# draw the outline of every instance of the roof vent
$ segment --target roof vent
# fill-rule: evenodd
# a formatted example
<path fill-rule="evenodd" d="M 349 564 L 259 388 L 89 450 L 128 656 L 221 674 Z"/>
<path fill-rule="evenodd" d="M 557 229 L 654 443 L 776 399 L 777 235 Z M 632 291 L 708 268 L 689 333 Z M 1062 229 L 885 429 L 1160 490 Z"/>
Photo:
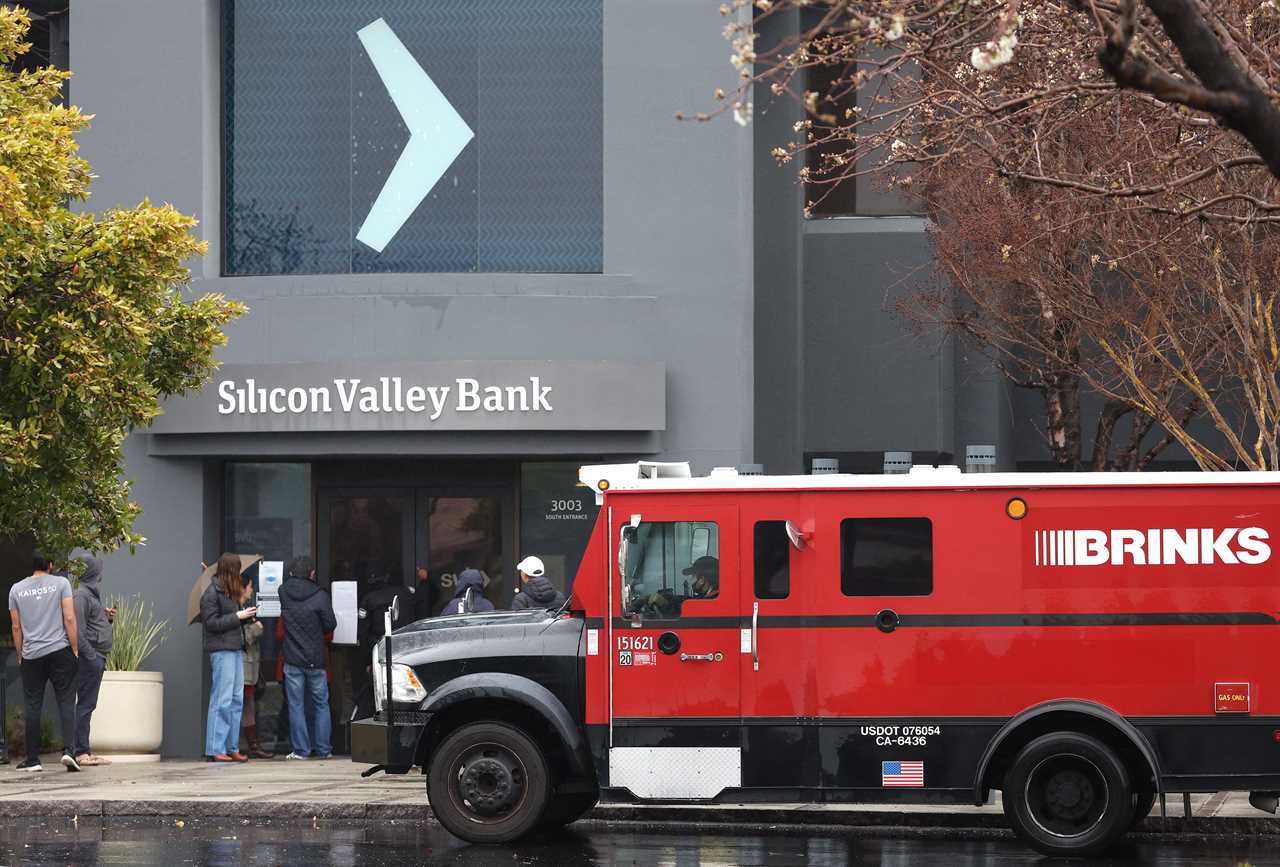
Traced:
<path fill-rule="evenodd" d="M 642 479 L 677 478 L 688 478 L 692 475 L 689 462 L 659 462 L 642 460 L 637 462 L 637 478 Z"/>
<path fill-rule="evenodd" d="M 966 473 L 987 473 L 994 472 L 996 468 L 996 447 L 992 445 L 967 445 L 966 450 Z"/>
<path fill-rule="evenodd" d="M 709 478 L 735 478 L 739 475 L 738 470 L 732 467 L 714 467 L 709 474 Z"/>
<path fill-rule="evenodd" d="M 811 474 L 815 475 L 828 474 L 839 474 L 839 460 L 836 458 L 828 458 L 816 457 L 811 459 Z"/>
<path fill-rule="evenodd" d="M 740 476 L 763 476 L 765 473 L 763 464 L 757 463 L 738 464 L 737 471 Z"/>
<path fill-rule="evenodd" d="M 883 474 L 902 474 L 911 472 L 913 467 L 913 456 L 911 451 L 884 451 L 883 468 Z"/>

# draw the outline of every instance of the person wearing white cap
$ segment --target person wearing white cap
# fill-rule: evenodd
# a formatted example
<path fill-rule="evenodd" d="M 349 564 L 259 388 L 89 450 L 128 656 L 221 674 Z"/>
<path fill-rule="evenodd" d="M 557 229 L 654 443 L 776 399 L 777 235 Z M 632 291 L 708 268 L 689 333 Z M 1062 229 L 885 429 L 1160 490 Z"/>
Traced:
<path fill-rule="evenodd" d="M 545 576 L 545 566 L 542 560 L 535 556 L 527 556 L 515 566 L 520 577 L 520 585 L 517 589 L 511 605 L 511 610 L 522 610 L 532 608 L 557 608 L 564 604 L 565 596 L 555 588 Z"/>

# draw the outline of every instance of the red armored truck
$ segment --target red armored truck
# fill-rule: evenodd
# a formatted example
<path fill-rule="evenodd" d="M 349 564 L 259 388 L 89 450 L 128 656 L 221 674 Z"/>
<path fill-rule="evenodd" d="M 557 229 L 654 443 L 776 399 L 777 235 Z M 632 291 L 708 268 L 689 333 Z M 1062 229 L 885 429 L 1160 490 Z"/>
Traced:
<path fill-rule="evenodd" d="M 1089 855 L 1102 851 L 1149 812 L 1158 793 L 1251 791 L 1255 805 L 1274 811 L 1280 784 L 1280 676 L 1269 659 L 1280 638 L 1280 588 L 1273 549 L 1280 527 L 1280 473 L 962 474 L 954 467 L 924 468 L 903 475 L 740 476 L 730 469 L 693 479 L 686 464 L 584 466 L 580 478 L 601 500 L 599 519 L 563 610 L 466 614 L 426 620 L 397 631 L 375 651 L 377 714 L 353 725 L 353 757 L 393 773 L 424 767 L 433 811 L 452 832 L 472 841 L 496 842 L 576 818 L 601 796 L 647 802 L 984 802 L 998 789 L 1011 826 L 1028 844 L 1047 854 Z"/>

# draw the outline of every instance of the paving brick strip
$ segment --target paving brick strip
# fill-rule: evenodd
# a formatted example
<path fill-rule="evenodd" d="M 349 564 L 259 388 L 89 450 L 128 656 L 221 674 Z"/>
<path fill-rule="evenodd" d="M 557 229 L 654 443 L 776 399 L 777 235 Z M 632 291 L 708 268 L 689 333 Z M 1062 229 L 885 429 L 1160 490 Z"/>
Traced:
<path fill-rule="evenodd" d="M 92 768 L 78 774 L 66 773 L 51 756 L 42 774 L 28 774 L 0 766 L 0 817 L 133 817 L 212 818 L 421 822 L 433 821 L 421 775 L 358 777 L 362 767 L 343 760 L 296 762 L 279 759 L 238 766 L 215 766 L 202 762 L 180 761 Z M 712 825 L 759 828 L 805 826 L 807 830 L 827 829 L 840 834 L 987 837 L 1008 833 L 1000 805 L 859 806 L 851 805 L 754 805 L 644 806 L 603 803 L 585 817 L 590 820 L 668 829 Z M 1198 838 L 1273 835 L 1280 841 L 1280 820 L 1250 808 L 1245 795 L 1220 793 L 1192 796 L 1192 817 L 1183 818 L 1181 796 L 1169 797 L 1167 819 L 1152 815 L 1138 827 L 1142 833 Z"/>

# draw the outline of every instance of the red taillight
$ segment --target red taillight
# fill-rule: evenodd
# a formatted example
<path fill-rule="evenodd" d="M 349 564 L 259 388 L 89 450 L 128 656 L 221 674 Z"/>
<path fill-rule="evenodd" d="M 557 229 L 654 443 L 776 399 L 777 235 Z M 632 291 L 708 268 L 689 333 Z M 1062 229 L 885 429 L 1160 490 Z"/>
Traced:
<path fill-rule="evenodd" d="M 1278 743 L 1280 743 L 1280 729 L 1276 729 L 1278 730 L 1273 731 L 1273 740 Z"/>

